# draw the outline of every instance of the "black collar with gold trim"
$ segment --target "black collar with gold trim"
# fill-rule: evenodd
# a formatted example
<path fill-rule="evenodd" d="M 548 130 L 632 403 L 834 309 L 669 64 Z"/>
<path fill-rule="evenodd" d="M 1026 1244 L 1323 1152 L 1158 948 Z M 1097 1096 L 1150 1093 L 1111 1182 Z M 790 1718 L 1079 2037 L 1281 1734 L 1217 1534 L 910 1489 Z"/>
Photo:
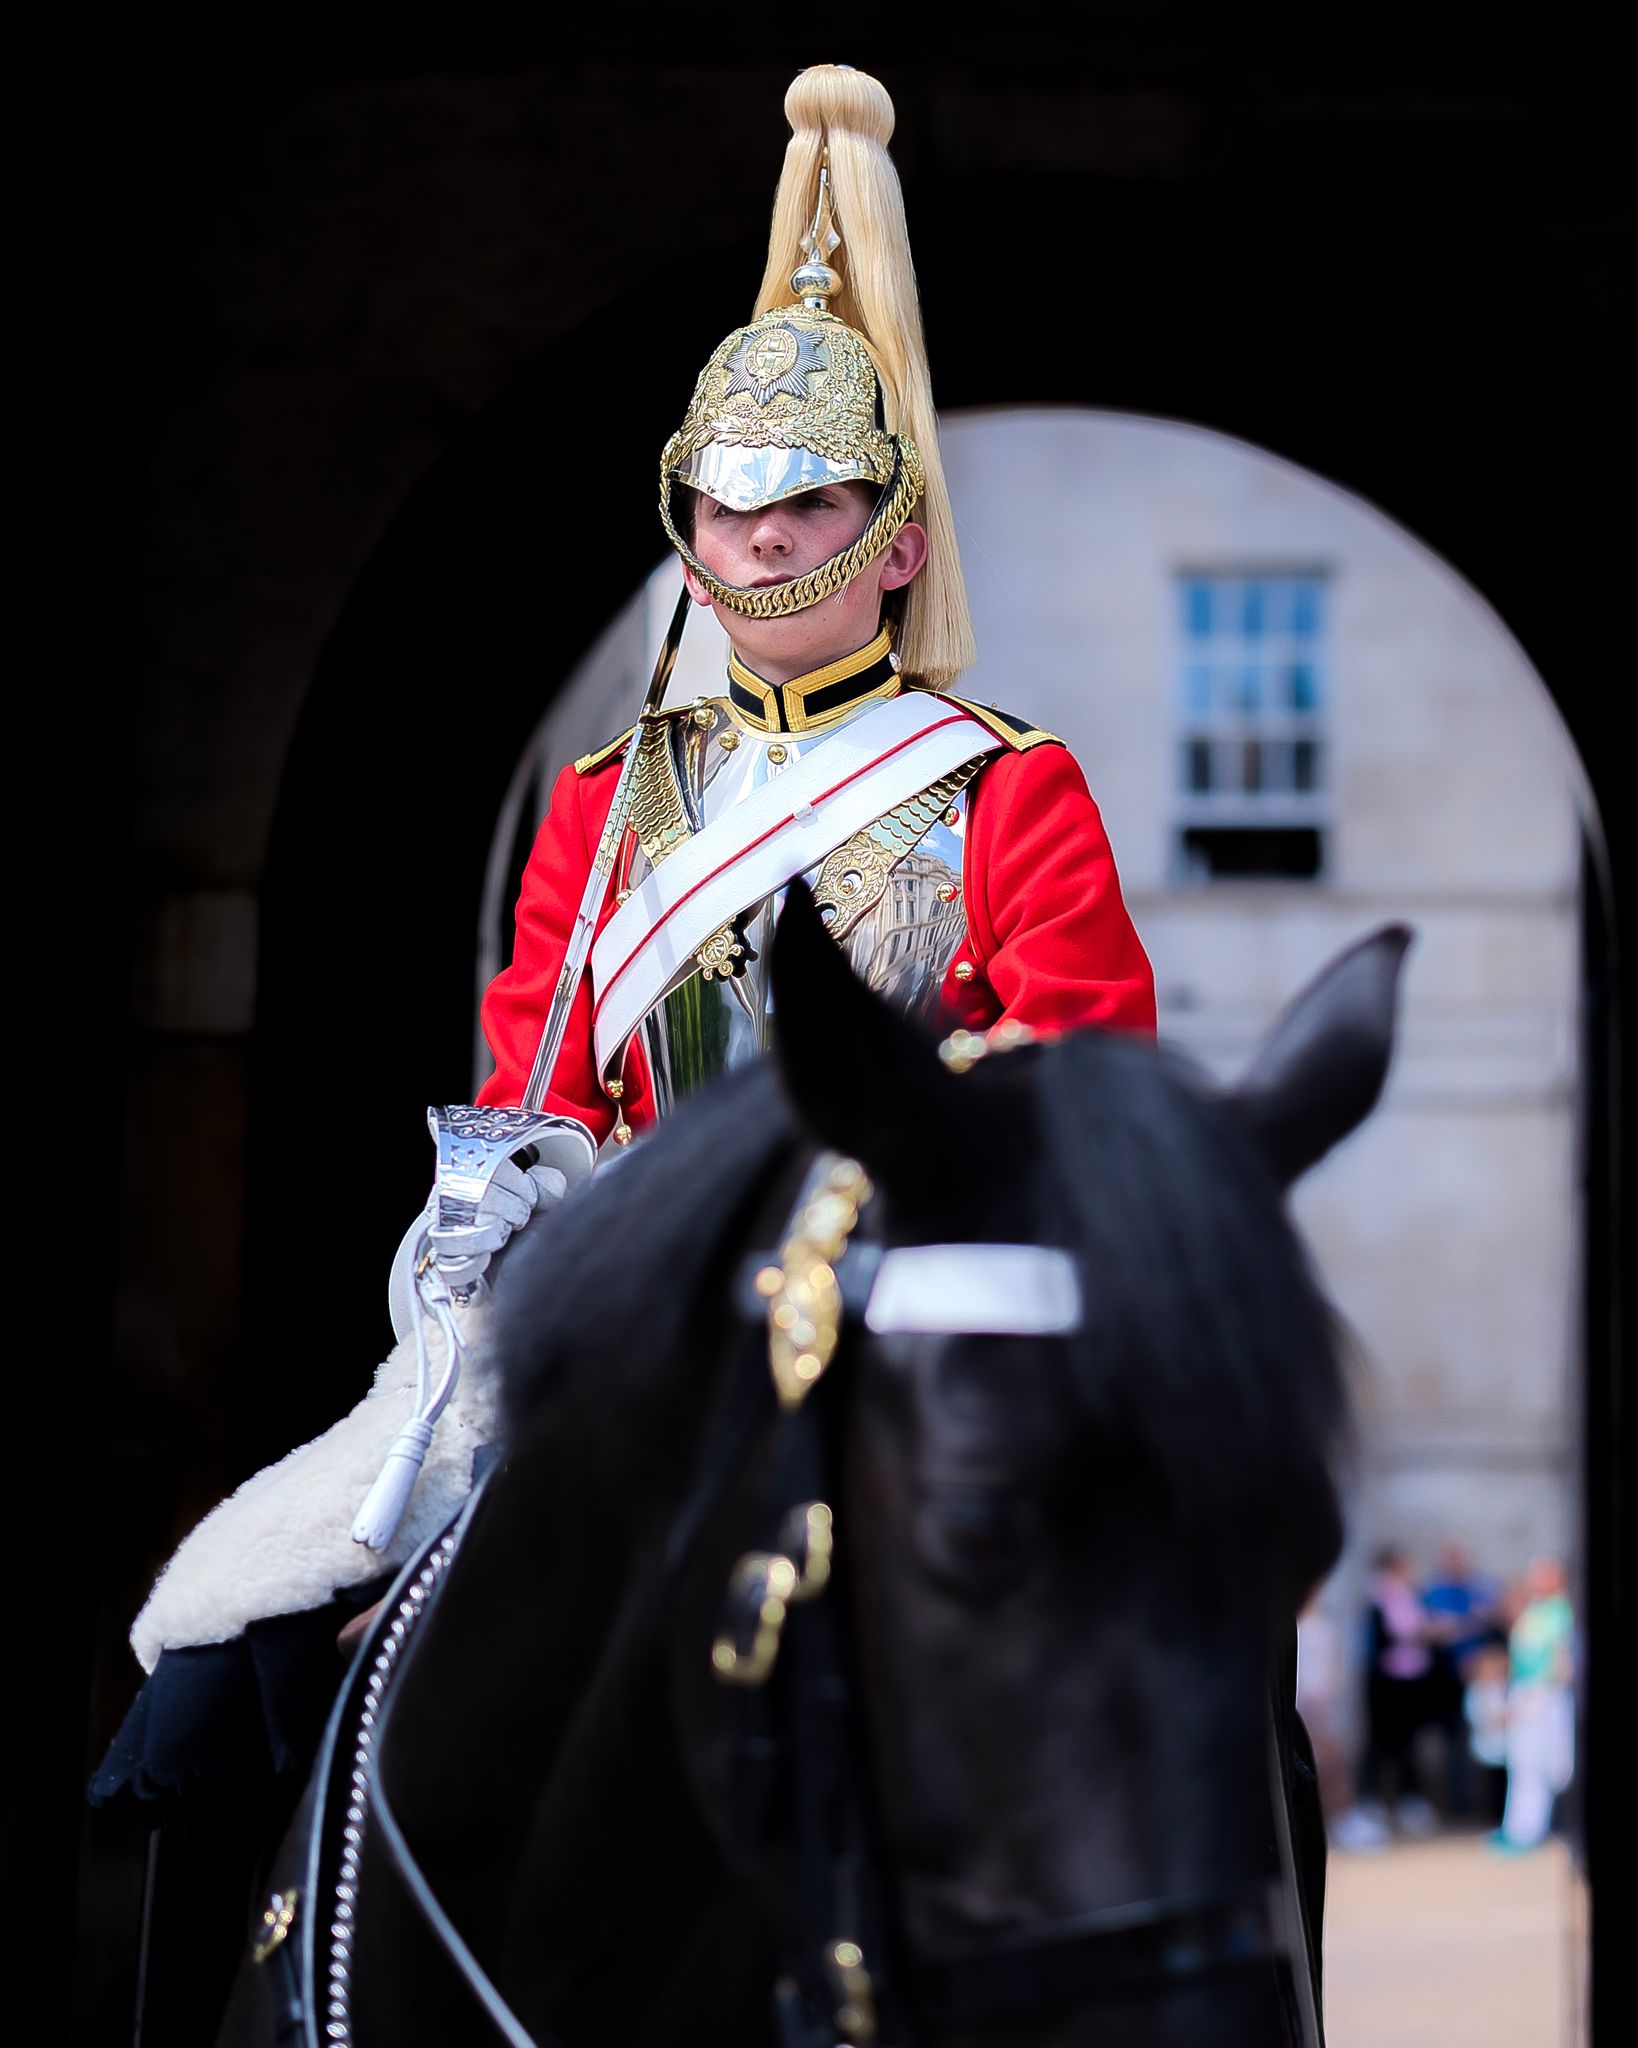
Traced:
<path fill-rule="evenodd" d="M 901 683 L 891 650 L 891 632 L 885 628 L 870 643 L 851 654 L 782 685 L 767 684 L 731 652 L 728 670 L 728 698 L 736 713 L 748 725 L 762 730 L 801 733 L 830 722 L 869 699 L 896 695 Z"/>

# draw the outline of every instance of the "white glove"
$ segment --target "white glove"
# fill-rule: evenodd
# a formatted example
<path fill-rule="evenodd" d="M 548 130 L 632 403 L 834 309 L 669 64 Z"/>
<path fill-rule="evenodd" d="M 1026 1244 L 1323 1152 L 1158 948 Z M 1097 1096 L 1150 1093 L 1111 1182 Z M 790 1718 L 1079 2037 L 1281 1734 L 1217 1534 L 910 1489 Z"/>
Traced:
<path fill-rule="evenodd" d="M 437 1271 L 451 1289 L 471 1287 L 485 1271 L 493 1254 L 505 1247 L 514 1231 L 523 1228 L 542 1201 L 548 1208 L 560 1200 L 566 1189 L 565 1175 L 557 1168 L 538 1166 L 525 1170 L 506 1159 L 496 1169 L 477 1211 L 477 1235 L 463 1230 L 453 1241 L 460 1250 L 445 1250 L 445 1234 L 434 1228 L 427 1234 L 437 1256 Z"/>
<path fill-rule="evenodd" d="M 439 1255 L 438 1272 L 452 1288 L 469 1287 L 483 1274 L 491 1258 L 537 1210 L 554 1206 L 565 1194 L 568 1180 L 560 1167 L 538 1164 L 524 1171 L 509 1159 L 500 1164 L 477 1211 L 478 1234 L 462 1233 L 460 1255 Z M 431 1201 L 414 1220 L 398 1246 L 388 1283 L 388 1305 L 395 1337 L 402 1339 L 410 1331 L 413 1268 L 420 1242 L 425 1235 L 437 1252 L 440 1233 L 429 1227 L 433 1210 Z"/>

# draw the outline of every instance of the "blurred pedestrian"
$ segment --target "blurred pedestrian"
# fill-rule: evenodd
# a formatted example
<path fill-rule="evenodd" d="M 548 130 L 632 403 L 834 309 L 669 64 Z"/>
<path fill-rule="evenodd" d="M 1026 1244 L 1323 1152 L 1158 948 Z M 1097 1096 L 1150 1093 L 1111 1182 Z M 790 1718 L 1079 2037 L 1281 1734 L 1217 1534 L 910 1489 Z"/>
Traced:
<path fill-rule="evenodd" d="M 1444 1808 L 1448 1819 L 1468 1819 L 1474 1811 L 1474 1789 L 1468 1725 L 1464 1717 L 1464 1669 L 1472 1655 L 1492 1637 L 1501 1605 L 1501 1585 L 1478 1572 L 1464 1543 L 1450 1539 L 1440 1546 L 1436 1570 L 1419 1595 L 1429 1623 L 1433 1659 L 1429 1690 L 1429 1721 L 1440 1730 L 1445 1752 Z"/>
<path fill-rule="evenodd" d="M 1463 1715 L 1475 1783 L 1475 1807 L 1478 1817 L 1493 1829 L 1499 1826 L 1503 1816 L 1507 1783 L 1507 1728 L 1509 1655 L 1505 1638 L 1498 1637 L 1471 1650 L 1464 1667 Z"/>
<path fill-rule="evenodd" d="M 1431 1720 L 1433 1708 L 1433 1628 L 1417 1594 L 1410 1560 L 1402 1550 L 1391 1545 L 1378 1552 L 1369 1584 L 1370 1604 L 1367 1617 L 1366 1684 L 1367 1742 L 1360 1773 L 1361 1807 L 1369 1818 L 1384 1818 L 1390 1807 L 1396 1823 L 1405 1834 L 1421 1837 L 1436 1831 L 1438 1813 L 1422 1788 L 1416 1754 L 1418 1736 Z"/>
<path fill-rule="evenodd" d="M 1507 1798 L 1501 1827 L 1492 1839 L 1502 1849 L 1521 1852 L 1539 1845 L 1549 1833 L 1554 1801 L 1570 1782 L 1574 1766 L 1573 1649 L 1574 1620 L 1562 1566 L 1556 1558 L 1539 1557 L 1530 1564 L 1522 1585 L 1522 1602 L 1509 1634 L 1509 1685 L 1507 1719 Z"/>

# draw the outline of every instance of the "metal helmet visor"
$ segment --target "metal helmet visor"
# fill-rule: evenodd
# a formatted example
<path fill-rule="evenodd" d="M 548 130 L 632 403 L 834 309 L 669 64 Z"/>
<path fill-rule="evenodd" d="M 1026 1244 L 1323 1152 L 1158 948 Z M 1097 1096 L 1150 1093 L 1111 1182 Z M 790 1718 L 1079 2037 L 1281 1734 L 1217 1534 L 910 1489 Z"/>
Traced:
<path fill-rule="evenodd" d="M 861 481 L 880 484 L 882 480 L 862 459 L 837 461 L 806 447 L 752 447 L 712 440 L 695 450 L 676 471 L 674 481 L 705 493 L 735 511 L 752 511 L 815 488 Z"/>

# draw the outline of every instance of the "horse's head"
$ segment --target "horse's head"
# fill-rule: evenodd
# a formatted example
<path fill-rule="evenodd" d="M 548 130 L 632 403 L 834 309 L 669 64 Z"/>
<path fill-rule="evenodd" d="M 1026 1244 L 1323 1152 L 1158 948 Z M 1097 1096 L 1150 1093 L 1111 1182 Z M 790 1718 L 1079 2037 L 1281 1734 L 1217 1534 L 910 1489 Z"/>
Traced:
<path fill-rule="evenodd" d="M 1275 1868 L 1266 1768 L 1269 1673 L 1277 1639 L 1336 1555 L 1340 1531 L 1331 1470 L 1347 1410 L 1332 1321 L 1283 1209 L 1286 1186 L 1362 1121 L 1378 1097 L 1390 1056 L 1396 983 L 1409 934 L 1390 928 L 1343 955 L 1285 1012 L 1237 1087 L 1222 1091 L 1148 1044 L 1092 1032 L 954 1064 L 858 983 L 795 890 L 775 940 L 774 983 L 784 1090 L 813 1139 L 861 1162 L 876 1187 L 854 1241 L 952 1248 L 922 1270 L 887 1332 L 845 1334 L 827 1394 L 837 1416 L 832 1503 L 878 1823 L 909 1951 L 932 1956 L 1140 1902 L 1209 1895 Z M 1034 1275 L 978 1246 L 1058 1247 L 1079 1303 L 1070 1329 L 1042 1335 L 1035 1309 L 994 1291 L 1034 1286 Z M 952 1317 L 942 1286 L 977 1305 Z"/>
<path fill-rule="evenodd" d="M 626 2043 L 761 2038 L 771 1978 L 792 1977 L 785 2041 L 867 2040 L 867 1973 L 907 2000 L 935 2048 L 1059 2043 L 1074 2011 L 1125 2048 L 1268 2039 L 1265 2008 L 1238 2006 L 1212 1971 L 1239 1953 L 1238 1887 L 1275 1871 L 1265 1746 L 1271 1648 L 1339 1541 L 1331 1465 L 1346 1411 L 1331 1322 L 1283 1210 L 1285 1186 L 1367 1114 L 1385 1075 L 1403 932 L 1385 932 L 1342 958 L 1281 1019 L 1237 1088 L 1218 1091 L 1149 1044 L 1090 1032 L 948 1065 L 928 1040 L 863 989 L 795 888 L 774 940 L 780 1067 L 732 1075 L 562 1207 L 507 1276 L 509 1448 L 401 1693 L 397 1798 L 457 1925 L 486 1929 L 495 1979 L 538 2035 Z M 834 1356 L 799 1350 L 811 1391 L 776 1407 L 769 1378 L 772 1331 L 810 1346 L 783 1221 L 817 1147 L 859 1162 L 876 1190 L 852 1219 L 846 1196 L 808 1250 L 807 1277 L 840 1291 Z M 816 1523 L 789 1511 L 815 1499 L 832 1511 L 835 1563 L 827 1586 Z"/>

